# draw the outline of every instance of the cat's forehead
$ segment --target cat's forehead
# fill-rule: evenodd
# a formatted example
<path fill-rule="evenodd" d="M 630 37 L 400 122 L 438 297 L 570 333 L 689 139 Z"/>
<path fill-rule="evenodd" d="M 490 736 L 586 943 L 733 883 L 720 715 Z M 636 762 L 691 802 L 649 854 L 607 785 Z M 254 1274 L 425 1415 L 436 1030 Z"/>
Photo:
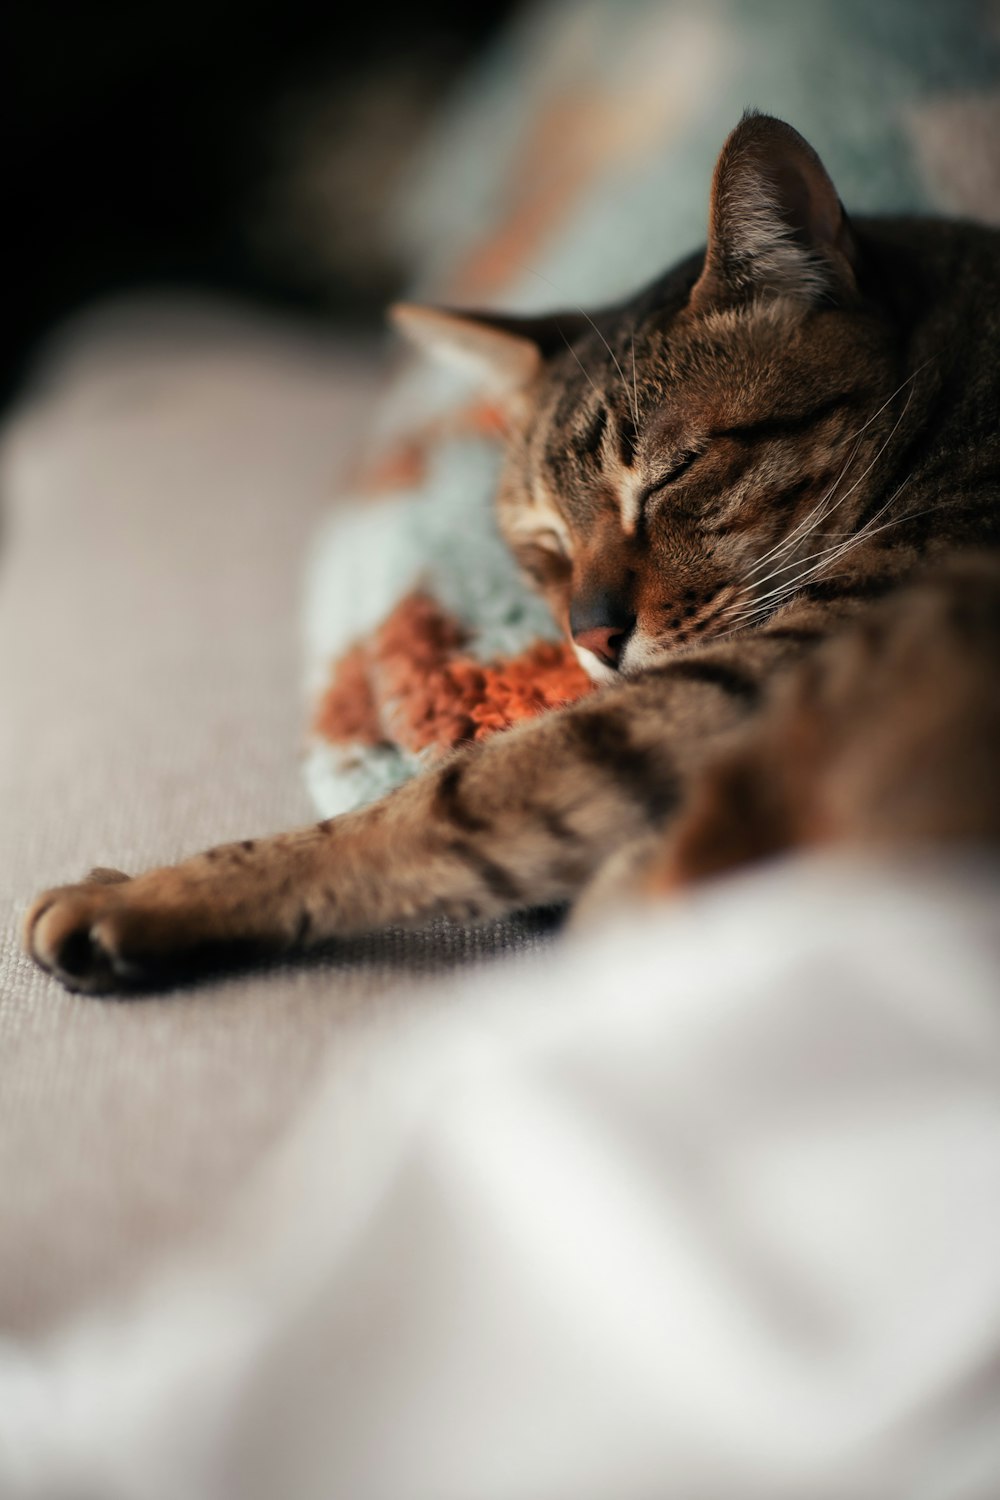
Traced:
<path fill-rule="evenodd" d="M 586 474 L 613 469 L 632 470 L 640 455 L 640 438 L 651 422 L 663 418 L 683 395 L 669 327 L 635 324 L 583 338 L 553 364 L 535 421 L 535 456 L 555 475 Z"/>
<path fill-rule="evenodd" d="M 773 426 L 776 412 L 793 424 L 799 409 L 819 405 L 843 385 L 845 365 L 836 338 L 822 332 L 827 315 L 816 315 L 807 323 L 803 306 L 774 299 L 764 304 L 691 317 L 682 309 L 668 318 L 654 314 L 638 318 L 630 308 L 579 339 L 551 363 L 536 408 L 520 470 L 522 492 L 533 501 L 537 515 L 559 513 L 571 530 L 591 537 L 599 520 L 613 518 L 627 538 L 650 522 L 646 500 L 679 465 L 726 435 L 746 433 L 749 439 Z"/>
<path fill-rule="evenodd" d="M 636 462 L 637 422 L 634 406 L 622 387 L 617 389 L 610 384 L 603 388 L 586 384 L 558 392 L 550 409 L 538 424 L 535 448 L 536 468 L 565 497 L 582 497 L 613 470 L 630 471 Z"/>
<path fill-rule="evenodd" d="M 731 416 L 746 398 L 757 402 L 769 392 L 780 401 L 783 386 L 795 383 L 805 371 L 826 362 L 821 341 L 811 341 L 805 349 L 797 336 L 803 321 L 802 308 L 773 302 L 767 305 L 721 312 L 694 319 L 679 311 L 668 317 L 623 314 L 619 321 L 590 331 L 553 362 L 536 416 L 536 457 L 554 470 L 589 469 L 598 461 L 630 469 L 649 449 L 649 439 L 671 439 L 680 430 L 707 419 L 715 408 L 726 408 Z"/>

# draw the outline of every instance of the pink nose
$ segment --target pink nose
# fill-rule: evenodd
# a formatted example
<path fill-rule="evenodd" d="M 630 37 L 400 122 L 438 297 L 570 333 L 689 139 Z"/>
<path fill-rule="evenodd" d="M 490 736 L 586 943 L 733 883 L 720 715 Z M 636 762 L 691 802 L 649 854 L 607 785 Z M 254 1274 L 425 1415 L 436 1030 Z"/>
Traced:
<path fill-rule="evenodd" d="M 578 645 L 594 654 L 605 664 L 616 667 L 621 655 L 628 633 L 617 626 L 599 626 L 575 632 L 573 638 Z"/>

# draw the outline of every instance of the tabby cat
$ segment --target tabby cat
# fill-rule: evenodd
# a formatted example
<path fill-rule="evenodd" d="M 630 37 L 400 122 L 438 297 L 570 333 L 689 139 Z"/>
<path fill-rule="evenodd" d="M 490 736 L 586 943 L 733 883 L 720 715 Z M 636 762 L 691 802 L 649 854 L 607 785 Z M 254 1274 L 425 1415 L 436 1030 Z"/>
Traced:
<path fill-rule="evenodd" d="M 153 981 L 171 969 L 239 948 L 283 950 L 440 914 L 471 923 L 523 908 L 572 901 L 589 887 L 591 911 L 623 877 L 661 888 L 791 846 L 840 840 L 879 842 L 1000 839 L 1000 696 L 995 668 L 1000 642 L 1000 379 L 1000 236 L 977 226 L 934 221 L 849 220 L 817 155 L 793 129 L 772 117 L 748 114 L 725 142 L 712 183 L 708 246 L 625 304 L 598 313 L 529 321 L 401 307 L 397 320 L 417 339 L 475 360 L 504 395 L 510 433 L 498 500 L 500 528 L 523 567 L 543 592 L 601 691 L 570 706 L 467 748 L 371 807 L 285 835 L 228 845 L 132 879 L 108 870 L 41 896 L 26 920 L 29 952 L 68 986 L 93 992 Z"/>

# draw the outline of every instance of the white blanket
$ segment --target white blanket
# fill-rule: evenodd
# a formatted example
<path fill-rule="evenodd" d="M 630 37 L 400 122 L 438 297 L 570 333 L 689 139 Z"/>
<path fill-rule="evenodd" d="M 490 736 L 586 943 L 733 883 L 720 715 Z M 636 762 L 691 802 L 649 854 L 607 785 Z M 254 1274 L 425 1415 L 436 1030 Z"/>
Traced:
<path fill-rule="evenodd" d="M 649 911 L 555 952 L 427 995 L 408 1029 L 316 1094 L 266 1170 L 211 1238 L 135 1293 L 40 1344 L 0 1347 L 0 1492 L 6 1497 L 126 1500 L 319 1500 L 604 1500 L 855 1497 L 994 1500 L 1000 1481 L 1000 871 L 984 863 L 890 868 L 818 860 L 788 863 Z"/>

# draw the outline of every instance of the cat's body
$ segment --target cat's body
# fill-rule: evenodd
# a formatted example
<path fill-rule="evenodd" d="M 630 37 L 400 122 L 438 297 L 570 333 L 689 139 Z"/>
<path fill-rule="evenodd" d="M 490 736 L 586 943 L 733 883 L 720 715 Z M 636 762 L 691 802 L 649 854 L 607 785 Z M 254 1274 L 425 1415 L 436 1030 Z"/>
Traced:
<path fill-rule="evenodd" d="M 511 436 L 499 498 L 500 527 L 603 688 L 597 695 L 468 749 L 370 808 L 287 835 L 229 846 L 131 880 L 111 875 L 43 895 L 28 918 L 29 951 L 68 984 L 93 991 L 146 980 L 212 949 L 294 946 L 443 913 L 467 921 L 574 899 L 606 869 L 639 871 L 646 884 L 667 885 L 798 843 L 1000 838 L 1000 691 L 994 666 L 1000 641 L 1000 382 L 994 356 L 1000 334 L 1000 236 L 974 226 L 873 220 L 851 227 L 814 152 L 781 122 L 751 115 L 729 138 L 716 171 L 708 249 L 624 306 L 599 315 L 524 322 L 404 309 L 400 317 L 418 337 L 476 358 L 506 394 Z"/>

